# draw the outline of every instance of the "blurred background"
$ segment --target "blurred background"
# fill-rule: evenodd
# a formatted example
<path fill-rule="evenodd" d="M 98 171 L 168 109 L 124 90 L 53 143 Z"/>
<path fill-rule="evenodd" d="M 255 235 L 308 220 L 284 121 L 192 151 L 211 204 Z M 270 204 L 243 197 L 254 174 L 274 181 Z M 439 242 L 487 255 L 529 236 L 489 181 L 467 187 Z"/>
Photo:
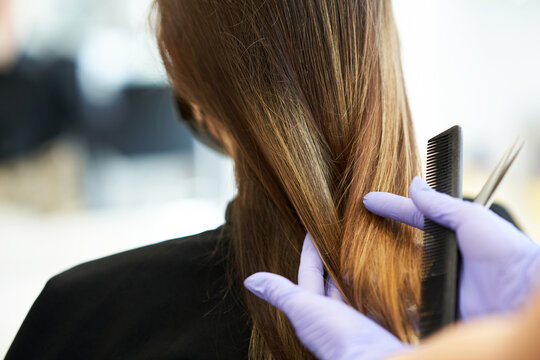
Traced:
<path fill-rule="evenodd" d="M 224 208 L 235 192 L 231 161 L 194 141 L 176 118 L 167 81 L 157 50 L 149 16 L 152 0 L 0 0 L 0 355 L 5 354 L 24 317 L 48 278 L 83 261 L 167 239 L 195 233 L 218 226 L 223 222 Z M 540 48 L 540 0 L 394 0 L 394 10 L 401 37 L 404 72 L 419 146 L 423 154 L 427 139 L 455 124 L 463 126 L 464 144 L 464 195 L 474 197 L 502 154 L 518 134 L 528 142 L 497 194 L 497 201 L 508 208 L 522 228 L 535 239 L 540 240 Z"/>

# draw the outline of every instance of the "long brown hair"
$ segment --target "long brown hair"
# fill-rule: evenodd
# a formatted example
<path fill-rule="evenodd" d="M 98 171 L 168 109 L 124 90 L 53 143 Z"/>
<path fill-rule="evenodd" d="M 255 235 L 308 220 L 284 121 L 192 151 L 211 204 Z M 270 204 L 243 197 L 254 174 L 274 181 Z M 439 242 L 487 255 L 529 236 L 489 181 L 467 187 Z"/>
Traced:
<path fill-rule="evenodd" d="M 405 341 L 415 340 L 413 320 L 419 296 L 419 256 L 418 233 L 402 225 L 371 215 L 362 205 L 363 196 L 370 191 L 386 191 L 406 195 L 410 179 L 421 172 L 402 75 L 398 39 L 389 0 L 156 0 L 158 11 L 158 38 L 162 56 L 175 92 L 187 101 L 197 105 L 232 138 L 238 194 L 231 208 L 232 232 L 230 255 L 234 265 L 229 278 L 237 283 L 257 271 L 275 272 L 296 281 L 301 245 L 306 232 L 310 233 L 321 255 L 327 272 L 335 281 L 348 302 Z M 254 358 L 295 359 L 312 357 L 298 341 L 291 326 L 282 313 L 246 292 L 244 298 L 253 326 L 250 354 Z"/>

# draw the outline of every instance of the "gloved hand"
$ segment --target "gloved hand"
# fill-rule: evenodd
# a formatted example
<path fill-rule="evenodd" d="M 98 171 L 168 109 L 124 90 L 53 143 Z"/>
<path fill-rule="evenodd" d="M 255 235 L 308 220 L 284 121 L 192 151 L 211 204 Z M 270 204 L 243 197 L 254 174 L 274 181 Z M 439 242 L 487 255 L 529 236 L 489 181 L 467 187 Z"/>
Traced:
<path fill-rule="evenodd" d="M 416 177 L 410 185 L 410 199 L 389 193 L 373 192 L 366 195 L 363 202 L 367 209 L 376 214 L 397 220 L 422 229 L 424 222 L 424 216 L 455 231 L 463 259 L 463 264 L 460 281 L 460 293 L 459 306 L 461 316 L 466 319 L 485 314 L 515 310 L 528 298 L 539 282 L 540 266 L 540 247 L 532 241 L 527 236 L 512 225 L 481 205 L 460 200 L 434 191 L 420 178 Z"/>
<path fill-rule="evenodd" d="M 400 352 L 406 351 L 409 347 L 373 321 L 344 303 L 339 292 L 331 280 L 325 285 L 322 261 L 308 234 L 304 241 L 298 276 L 298 285 L 279 275 L 263 272 L 254 274 L 247 278 L 244 283 L 247 288 L 256 295 L 272 304 L 284 312 L 291 322 L 300 341 L 319 359 L 338 360 L 379 360 Z"/>

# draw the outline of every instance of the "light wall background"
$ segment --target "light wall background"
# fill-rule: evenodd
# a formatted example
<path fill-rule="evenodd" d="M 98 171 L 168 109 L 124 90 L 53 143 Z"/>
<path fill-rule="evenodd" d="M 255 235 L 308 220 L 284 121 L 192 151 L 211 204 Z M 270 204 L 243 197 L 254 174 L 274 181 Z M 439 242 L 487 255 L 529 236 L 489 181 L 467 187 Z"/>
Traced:
<path fill-rule="evenodd" d="M 395 15 L 401 37 L 404 72 L 419 146 L 423 155 L 427 139 L 455 124 L 463 126 L 464 144 L 464 194 L 474 197 L 496 163 L 517 135 L 529 141 L 498 192 L 497 201 L 507 206 L 527 233 L 540 240 L 540 44 L 540 2 L 535 0 L 394 0 Z M 217 226 L 222 222 L 225 205 L 234 195 L 234 180 L 230 161 L 196 144 L 190 155 L 171 153 L 128 158 L 114 153 L 92 167 L 86 176 L 98 182 L 97 193 L 105 202 L 99 207 L 80 205 L 49 211 L 38 210 L 31 204 L 0 201 L 0 354 L 5 353 L 24 317 L 48 278 L 83 261 L 154 242 L 198 232 Z M 15 0 L 14 16 L 19 44 L 25 52 L 37 57 L 55 54 L 77 59 L 79 81 L 87 96 L 112 93 L 129 83 L 162 84 L 166 82 L 147 17 L 151 4 L 149 0 Z M 77 162 L 84 150 L 69 142 L 61 145 L 68 149 L 67 161 Z M 9 185 L 9 178 L 0 170 L 0 187 Z"/>

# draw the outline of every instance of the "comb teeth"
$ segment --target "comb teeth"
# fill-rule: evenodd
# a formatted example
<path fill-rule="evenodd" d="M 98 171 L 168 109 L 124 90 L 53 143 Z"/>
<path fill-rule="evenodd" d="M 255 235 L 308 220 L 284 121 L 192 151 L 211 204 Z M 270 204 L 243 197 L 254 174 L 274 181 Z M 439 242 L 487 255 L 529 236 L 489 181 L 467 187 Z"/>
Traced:
<path fill-rule="evenodd" d="M 436 261 L 445 255 L 448 247 L 446 242 L 439 240 L 443 237 L 446 236 L 449 230 L 446 228 L 428 219 L 425 219 L 424 226 L 425 235 L 424 237 L 422 259 L 422 265 L 421 270 L 423 278 L 429 276 L 444 273 L 444 268 L 442 262 Z"/>
<path fill-rule="evenodd" d="M 455 320 L 457 297 L 458 251 L 454 232 L 426 218 L 424 224 L 424 238 L 421 270 L 422 276 L 422 303 L 420 307 L 420 337 L 424 338 Z M 461 128 L 455 126 L 434 137 L 428 141 L 428 147 L 426 174 L 426 181 L 436 191 L 456 197 L 461 197 Z"/>

